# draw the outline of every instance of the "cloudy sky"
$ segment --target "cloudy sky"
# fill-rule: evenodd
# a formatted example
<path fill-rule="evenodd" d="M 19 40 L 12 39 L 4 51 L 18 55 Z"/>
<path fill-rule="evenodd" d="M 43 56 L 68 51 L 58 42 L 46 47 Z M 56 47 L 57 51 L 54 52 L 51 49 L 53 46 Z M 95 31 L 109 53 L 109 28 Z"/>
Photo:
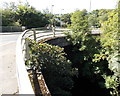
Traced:
<path fill-rule="evenodd" d="M 91 1 L 91 10 L 97 9 L 101 9 L 103 8 L 108 9 L 112 9 L 116 8 L 116 5 L 118 0 L 5 0 L 0 0 L 0 4 L 2 4 L 4 2 L 14 2 L 18 3 L 20 1 L 24 3 L 27 2 L 29 2 L 30 5 L 34 7 L 38 10 L 42 10 L 41 11 L 44 9 L 48 8 L 50 11 L 53 10 L 53 13 L 67 13 L 72 12 L 77 9 L 83 10 L 81 9 L 87 9 L 89 12 L 90 6 L 90 1 Z M 51 6 L 54 5 L 53 7 Z"/>

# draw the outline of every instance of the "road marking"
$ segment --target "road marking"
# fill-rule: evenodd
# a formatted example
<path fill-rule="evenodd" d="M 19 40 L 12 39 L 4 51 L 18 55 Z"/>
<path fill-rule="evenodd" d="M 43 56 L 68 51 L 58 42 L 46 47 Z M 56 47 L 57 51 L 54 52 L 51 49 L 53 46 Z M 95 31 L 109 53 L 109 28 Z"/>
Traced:
<path fill-rule="evenodd" d="M 2 44 L 0 44 L 0 48 L 2 46 L 4 46 L 8 44 L 16 42 L 17 41 L 12 41 Z"/>

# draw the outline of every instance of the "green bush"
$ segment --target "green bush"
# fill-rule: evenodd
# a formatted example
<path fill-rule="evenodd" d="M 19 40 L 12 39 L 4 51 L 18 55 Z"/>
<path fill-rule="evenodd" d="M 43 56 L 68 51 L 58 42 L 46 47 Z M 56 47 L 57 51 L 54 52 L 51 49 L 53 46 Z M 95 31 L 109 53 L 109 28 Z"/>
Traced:
<path fill-rule="evenodd" d="M 54 46 L 44 43 L 37 43 L 31 40 L 29 40 L 30 55 L 30 59 L 28 60 L 27 61 L 27 66 L 31 67 L 33 69 L 37 69 L 38 71 L 42 71 L 44 77 L 47 85 L 52 95 L 53 96 L 59 96 L 57 95 L 64 96 L 70 96 L 70 91 L 73 86 L 73 82 L 71 77 L 74 73 L 74 72 L 71 66 L 71 62 L 65 58 L 65 53 L 63 52 L 63 48 L 57 47 L 59 46 Z"/>

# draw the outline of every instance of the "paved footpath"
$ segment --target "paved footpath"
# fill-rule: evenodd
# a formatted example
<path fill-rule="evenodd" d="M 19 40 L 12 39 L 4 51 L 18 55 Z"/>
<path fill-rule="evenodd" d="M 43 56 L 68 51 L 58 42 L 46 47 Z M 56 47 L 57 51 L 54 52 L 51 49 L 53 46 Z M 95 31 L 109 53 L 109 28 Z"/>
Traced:
<path fill-rule="evenodd" d="M 18 93 L 18 86 L 17 82 L 16 69 L 16 62 L 15 60 L 16 56 L 15 58 L 16 46 L 16 41 L 12 41 L 14 42 L 11 42 L 5 45 L 1 46 L 0 47 L 0 95 L 3 94 L 13 94 Z"/>

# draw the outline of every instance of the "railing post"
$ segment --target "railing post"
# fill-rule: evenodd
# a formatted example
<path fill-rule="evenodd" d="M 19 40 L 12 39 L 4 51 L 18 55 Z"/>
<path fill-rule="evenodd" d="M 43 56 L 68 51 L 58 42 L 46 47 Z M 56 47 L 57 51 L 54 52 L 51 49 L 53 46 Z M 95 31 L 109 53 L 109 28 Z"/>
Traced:
<path fill-rule="evenodd" d="M 36 41 L 36 32 L 37 31 L 33 30 L 34 37 L 34 41 Z"/>
<path fill-rule="evenodd" d="M 55 37 L 55 27 L 53 26 L 52 25 L 53 37 Z"/>
<path fill-rule="evenodd" d="M 30 58 L 29 52 L 30 50 L 29 46 L 29 42 L 26 38 L 25 41 L 25 58 L 28 59 Z"/>

